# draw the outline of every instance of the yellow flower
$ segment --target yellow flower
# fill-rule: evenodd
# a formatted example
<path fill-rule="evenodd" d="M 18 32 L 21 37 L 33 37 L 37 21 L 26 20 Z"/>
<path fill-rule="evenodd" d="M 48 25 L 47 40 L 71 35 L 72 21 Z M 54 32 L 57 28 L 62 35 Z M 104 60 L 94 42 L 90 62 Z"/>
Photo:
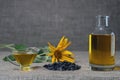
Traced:
<path fill-rule="evenodd" d="M 70 42 L 69 42 L 67 38 L 64 37 L 66 36 L 63 36 L 57 46 L 58 47 L 54 47 L 51 43 L 48 42 L 49 47 L 50 51 L 51 52 L 47 55 L 52 57 L 52 63 L 57 62 L 63 62 L 64 61 L 74 63 L 75 61 L 73 57 L 74 56 L 73 53 L 67 50 L 64 50 L 72 43 Z"/>

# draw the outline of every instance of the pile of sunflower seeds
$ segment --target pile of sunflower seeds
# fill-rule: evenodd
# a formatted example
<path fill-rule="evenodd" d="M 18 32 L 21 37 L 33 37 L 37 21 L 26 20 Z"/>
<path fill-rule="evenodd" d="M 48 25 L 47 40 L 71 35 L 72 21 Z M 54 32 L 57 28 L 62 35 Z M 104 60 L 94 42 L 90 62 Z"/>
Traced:
<path fill-rule="evenodd" d="M 60 71 L 72 71 L 77 70 L 81 68 L 81 66 L 74 64 L 76 63 L 64 62 L 58 62 L 51 64 L 47 64 L 42 67 L 44 67 L 49 70 Z"/>

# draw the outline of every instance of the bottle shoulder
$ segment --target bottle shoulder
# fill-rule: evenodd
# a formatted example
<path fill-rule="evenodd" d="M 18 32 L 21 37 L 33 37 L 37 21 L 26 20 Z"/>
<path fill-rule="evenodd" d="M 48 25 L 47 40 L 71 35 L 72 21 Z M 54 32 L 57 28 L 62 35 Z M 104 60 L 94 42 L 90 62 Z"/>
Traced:
<path fill-rule="evenodd" d="M 107 28 L 102 26 L 98 27 L 96 27 L 92 33 L 92 34 L 105 35 L 103 34 L 110 35 L 115 35 L 115 34 L 108 26 Z"/>
<path fill-rule="evenodd" d="M 97 36 L 115 36 L 115 33 L 113 32 L 109 33 L 102 34 L 96 33 L 92 33 L 88 35 Z"/>

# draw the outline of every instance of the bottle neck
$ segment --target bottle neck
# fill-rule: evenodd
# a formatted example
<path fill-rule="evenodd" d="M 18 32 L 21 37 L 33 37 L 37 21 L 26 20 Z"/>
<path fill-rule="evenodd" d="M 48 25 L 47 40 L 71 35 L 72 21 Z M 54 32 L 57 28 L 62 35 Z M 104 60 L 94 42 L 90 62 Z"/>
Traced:
<path fill-rule="evenodd" d="M 108 22 L 109 16 L 104 16 L 98 15 L 97 18 L 97 27 L 102 27 L 103 28 L 108 27 Z"/>
<path fill-rule="evenodd" d="M 95 29 L 93 33 L 96 34 L 107 34 L 107 32 L 105 28 L 108 28 L 108 20 L 109 16 L 105 16 L 99 15 L 95 18 L 97 18 L 97 24 Z"/>

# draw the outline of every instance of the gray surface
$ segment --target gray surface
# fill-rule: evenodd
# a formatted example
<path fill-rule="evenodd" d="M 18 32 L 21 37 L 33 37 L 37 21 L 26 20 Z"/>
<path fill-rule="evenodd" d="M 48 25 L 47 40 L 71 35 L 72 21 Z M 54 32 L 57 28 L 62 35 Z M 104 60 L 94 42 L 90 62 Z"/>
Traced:
<path fill-rule="evenodd" d="M 68 49 L 75 50 L 88 50 L 88 34 L 92 32 L 94 27 L 96 23 L 95 16 L 99 14 L 105 15 L 109 15 L 111 17 L 110 24 L 111 29 L 115 32 L 117 36 L 116 39 L 116 50 L 120 50 L 119 45 L 120 47 L 120 26 L 119 28 L 120 22 L 120 0 L 0 0 L 0 43 L 23 43 L 28 45 L 29 46 L 46 46 L 48 41 L 53 42 L 51 43 L 56 44 L 63 35 L 67 36 L 72 41 L 72 45 Z"/>
<path fill-rule="evenodd" d="M 8 52 L 0 52 L 0 80 L 1 80 L 1 77 L 4 76 L 9 77 L 9 80 L 11 77 L 11 80 L 19 80 L 14 78 L 16 78 L 27 77 L 25 78 L 29 77 L 40 78 L 38 79 L 32 79 L 35 80 L 120 80 L 120 70 L 116 71 L 91 71 L 89 66 L 88 59 L 88 52 L 84 52 L 80 51 L 82 52 L 73 51 L 74 55 L 75 53 L 76 64 L 81 66 L 81 69 L 74 71 L 51 71 L 44 68 L 43 67 L 44 64 L 49 64 L 47 63 L 33 63 L 32 65 L 35 69 L 29 72 L 24 72 L 19 70 L 19 67 L 12 64 L 11 63 L 2 61 L 2 58 L 7 55 L 12 53 Z M 120 54 L 119 54 L 120 52 L 116 52 L 116 64 L 120 66 Z M 27 80 L 32 80 L 30 79 L 24 79 Z"/>

